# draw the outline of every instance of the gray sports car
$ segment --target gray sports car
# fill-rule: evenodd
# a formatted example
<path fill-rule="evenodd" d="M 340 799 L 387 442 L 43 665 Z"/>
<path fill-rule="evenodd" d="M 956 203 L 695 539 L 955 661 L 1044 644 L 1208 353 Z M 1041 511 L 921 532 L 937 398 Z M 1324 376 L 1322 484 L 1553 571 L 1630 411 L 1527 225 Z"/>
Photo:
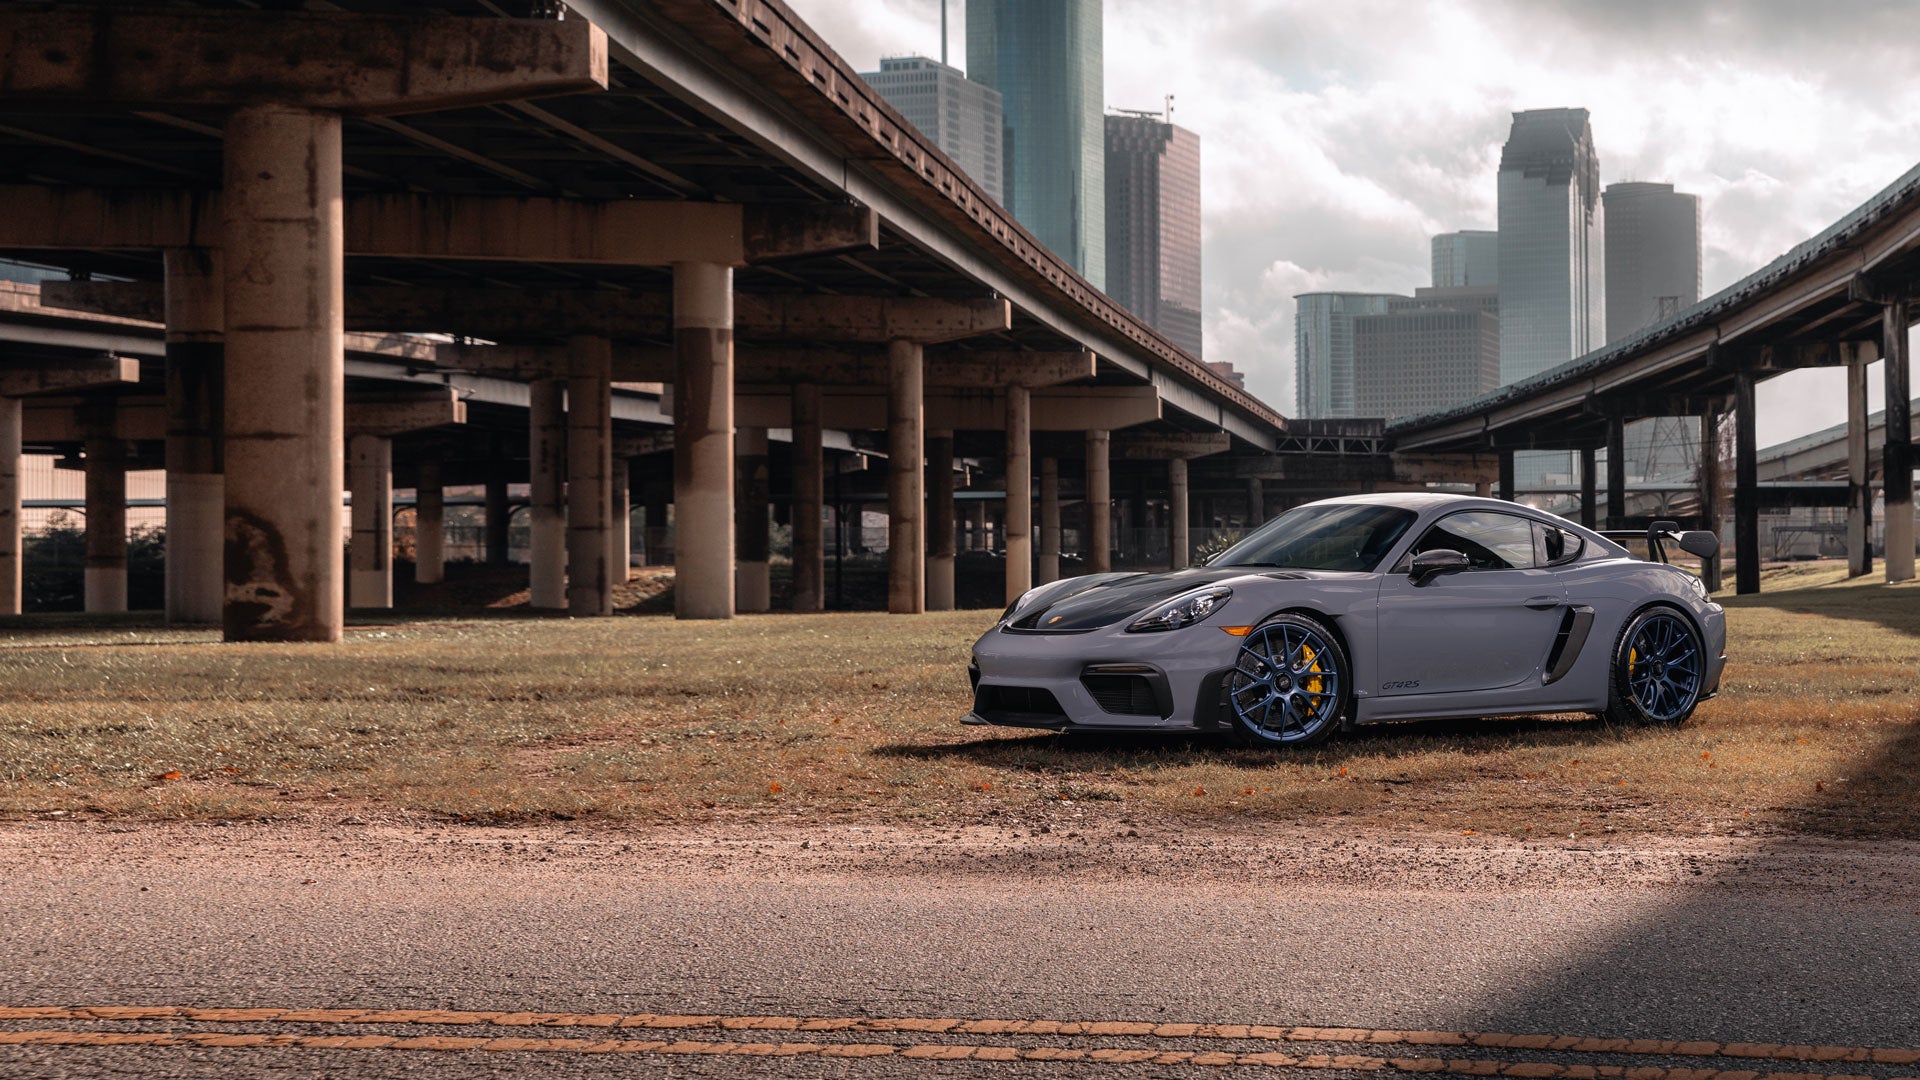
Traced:
<path fill-rule="evenodd" d="M 1026 592 L 975 644 L 969 672 L 976 698 L 966 722 L 1069 730 L 1230 731 L 1255 744 L 1307 746 L 1351 725 L 1428 718 L 1591 712 L 1622 722 L 1679 724 L 1717 690 L 1725 660 L 1725 618 L 1696 575 L 1664 562 L 1666 542 L 1703 558 L 1718 551 L 1715 535 L 1657 521 L 1644 533 L 1600 533 L 1516 503 L 1448 494 L 1410 493 L 1329 499 L 1292 508 L 1202 566 L 1170 573 L 1106 573 L 1063 579 Z M 1638 558 L 1615 539 L 1647 540 L 1649 558 Z"/>

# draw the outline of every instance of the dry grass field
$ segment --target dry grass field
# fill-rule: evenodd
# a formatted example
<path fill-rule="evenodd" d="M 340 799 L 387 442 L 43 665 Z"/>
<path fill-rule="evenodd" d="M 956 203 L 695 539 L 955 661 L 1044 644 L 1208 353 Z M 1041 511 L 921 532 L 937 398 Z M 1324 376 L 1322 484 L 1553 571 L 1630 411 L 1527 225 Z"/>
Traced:
<path fill-rule="evenodd" d="M 78 623 L 39 629 L 0 629 L 0 816 L 151 819 L 304 818 L 653 822 L 714 820 L 1037 821 L 1063 802 L 1116 819 L 1266 821 L 1533 836 L 1598 833 L 1920 835 L 1920 587 L 1847 582 L 1832 563 L 1773 569 L 1762 597 L 1729 599 L 1733 659 L 1721 695 L 1680 730 L 1613 728 L 1586 717 L 1380 727 L 1300 755 L 1240 750 L 1212 738 L 1118 739 L 964 727 L 966 650 L 991 614 L 764 616 L 707 624 L 644 616 L 591 621 L 505 619 L 358 625 L 338 647 L 222 646 L 211 632 Z"/>

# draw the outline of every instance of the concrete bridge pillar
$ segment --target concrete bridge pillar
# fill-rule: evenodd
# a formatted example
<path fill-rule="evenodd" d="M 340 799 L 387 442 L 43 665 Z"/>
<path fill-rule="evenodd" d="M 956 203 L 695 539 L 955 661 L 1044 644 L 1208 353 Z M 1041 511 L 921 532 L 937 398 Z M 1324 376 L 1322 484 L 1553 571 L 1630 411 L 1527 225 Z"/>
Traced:
<path fill-rule="evenodd" d="M 435 459 L 425 459 L 418 464 L 415 492 L 415 582 L 424 586 L 444 582 L 445 522 L 444 492 L 441 475 L 441 463 Z"/>
<path fill-rule="evenodd" d="M 630 581 L 632 556 L 630 459 L 616 456 L 611 459 L 610 483 L 612 532 L 610 538 L 610 582 L 615 585 L 623 585 Z"/>
<path fill-rule="evenodd" d="M 166 508 L 165 613 L 169 623 L 220 623 L 224 594 L 223 558 L 225 520 L 222 434 L 225 310 L 221 261 L 217 250 L 169 249 L 164 254 L 164 301 L 166 373 L 166 425 L 165 462 Z"/>
<path fill-rule="evenodd" d="M 1111 436 L 1107 430 L 1089 430 L 1086 434 L 1085 474 L 1086 562 L 1088 573 L 1102 573 L 1111 571 L 1112 533 L 1111 463 L 1110 458 Z"/>
<path fill-rule="evenodd" d="M 644 496 L 643 517 L 643 565 L 666 565 L 669 545 L 668 513 L 669 501 L 662 493 L 650 491 Z"/>
<path fill-rule="evenodd" d="M 284 105 L 256 105 L 233 110 L 224 128 L 223 263 L 225 314 L 224 426 L 225 568 L 224 636 L 229 640 L 337 641 L 343 626 L 341 527 L 344 460 L 343 247 L 340 116 Z"/>
<path fill-rule="evenodd" d="M 893 613 L 918 613 L 926 611 L 923 467 L 924 457 L 924 348 L 919 342 L 896 339 L 888 343 L 889 371 L 888 413 L 889 455 L 888 486 L 889 514 L 889 611 Z"/>
<path fill-rule="evenodd" d="M 1736 593 L 1743 595 L 1760 592 L 1761 555 L 1758 522 L 1758 504 L 1756 451 L 1755 380 L 1753 375 L 1744 372 L 1736 375 L 1735 410 L 1735 490 L 1734 494 L 1735 530 Z"/>
<path fill-rule="evenodd" d="M 1496 497 L 1505 501 L 1513 501 L 1515 493 L 1515 468 L 1514 451 L 1502 449 L 1499 453 L 1499 468 L 1497 493 Z"/>
<path fill-rule="evenodd" d="M 103 432 L 88 439 L 85 445 L 85 537 L 84 610 L 89 613 L 115 613 L 128 611 L 127 562 L 126 478 L 128 451 L 126 443 L 115 437 L 102 421 Z"/>
<path fill-rule="evenodd" d="M 1249 477 L 1247 481 L 1247 524 L 1249 528 L 1257 528 L 1265 523 L 1265 504 L 1263 483 L 1260 477 Z"/>
<path fill-rule="evenodd" d="M 530 607 L 555 611 L 566 607 L 566 511 L 564 473 L 566 461 L 567 418 L 564 403 L 565 379 L 541 377 L 530 384 L 529 502 L 530 534 L 529 543 Z"/>
<path fill-rule="evenodd" d="M 1885 442 L 1883 452 L 1883 500 L 1886 523 L 1886 580 L 1893 583 L 1915 577 L 1915 523 L 1913 499 L 1913 455 L 1911 437 L 1910 399 L 1909 300 L 1903 296 L 1884 305 L 1881 348 L 1885 386 Z"/>
<path fill-rule="evenodd" d="M 1701 439 L 1698 461 L 1698 476 L 1699 496 L 1702 509 L 1702 528 L 1719 536 L 1723 511 L 1721 502 L 1722 468 L 1720 457 L 1720 418 L 1723 411 L 1718 403 L 1712 403 L 1700 419 Z M 1722 587 L 1722 567 L 1720 553 L 1702 561 L 1702 579 L 1710 592 L 1717 591 Z"/>
<path fill-rule="evenodd" d="M 1597 504 L 1596 447 L 1584 446 L 1579 449 L 1579 460 L 1581 491 L 1580 500 L 1579 523 L 1590 529 L 1599 528 L 1599 517 Z"/>
<path fill-rule="evenodd" d="M 983 501 L 975 500 L 970 506 L 968 515 L 969 523 L 969 551 L 985 551 L 990 549 L 988 537 L 987 507 Z"/>
<path fill-rule="evenodd" d="M 1032 587 L 1031 397 L 1027 386 L 1012 385 L 1006 391 L 1005 442 L 1005 593 L 1009 604 Z"/>
<path fill-rule="evenodd" d="M 1061 534 L 1059 495 L 1059 472 L 1058 459 L 1054 457 L 1043 457 L 1040 464 L 1040 538 L 1036 584 L 1046 584 L 1059 579 Z"/>
<path fill-rule="evenodd" d="M 742 427 L 736 430 L 736 516 L 735 520 L 736 570 L 735 585 L 736 611 L 742 613 L 762 613 L 770 610 L 770 530 L 768 518 L 770 495 L 768 439 L 766 428 Z"/>
<path fill-rule="evenodd" d="M 825 609 L 825 552 L 823 531 L 824 463 L 820 387 L 812 384 L 795 385 L 792 394 L 792 435 L 793 609 L 798 612 L 817 612 Z"/>
<path fill-rule="evenodd" d="M 1170 544 L 1170 570 L 1185 569 L 1190 563 L 1191 545 L 1188 464 L 1185 458 L 1173 458 L 1168 461 Z"/>
<path fill-rule="evenodd" d="M 673 268 L 673 316 L 677 375 L 674 406 L 675 436 L 674 466 L 676 617 L 684 619 L 728 619 L 734 614 L 734 372 L 732 268 L 715 263 L 676 263 Z"/>
<path fill-rule="evenodd" d="M 1871 573 L 1873 560 L 1871 545 L 1871 494 L 1869 465 L 1867 357 L 1855 354 L 1846 367 L 1848 416 L 1846 434 L 1849 477 L 1847 523 L 1848 576 L 1857 577 Z"/>
<path fill-rule="evenodd" d="M 20 399 L 12 397 L 0 397 L 0 615 L 16 615 L 22 612 L 22 545 L 20 472 L 23 416 Z"/>
<path fill-rule="evenodd" d="M 1626 516 L 1626 465 L 1624 445 L 1625 419 L 1617 414 L 1608 420 L 1607 509 L 1606 519 L 1608 528 L 1617 529 L 1623 528 Z"/>
<path fill-rule="evenodd" d="M 936 431 L 927 440 L 927 470 L 929 478 L 928 509 L 929 540 L 926 567 L 926 608 L 930 611 L 949 611 L 955 608 L 955 485 L 953 465 L 954 439 L 951 431 Z"/>
<path fill-rule="evenodd" d="M 351 494 L 350 607 L 366 609 L 388 609 L 393 608 L 392 559 L 392 450 L 390 437 L 371 434 L 355 434 L 348 440 L 348 483 Z"/>
<path fill-rule="evenodd" d="M 569 341 L 570 374 L 567 379 L 566 448 L 566 608 L 574 618 L 612 615 L 612 523 L 611 342 L 606 337 L 580 336 Z"/>
<path fill-rule="evenodd" d="M 484 487 L 483 522 L 486 564 L 490 566 L 506 566 L 510 558 L 510 530 L 511 508 L 509 501 L 509 486 L 505 476 L 495 475 L 487 478 Z"/>

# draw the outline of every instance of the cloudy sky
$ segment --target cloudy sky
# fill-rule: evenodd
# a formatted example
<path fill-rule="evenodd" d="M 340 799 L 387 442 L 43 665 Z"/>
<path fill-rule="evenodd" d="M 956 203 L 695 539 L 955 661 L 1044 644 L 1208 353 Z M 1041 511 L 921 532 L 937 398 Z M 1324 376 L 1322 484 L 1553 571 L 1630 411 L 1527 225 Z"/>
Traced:
<path fill-rule="evenodd" d="M 1244 369 L 1250 390 L 1289 413 L 1293 406 L 1293 295 L 1314 290 L 1410 291 L 1429 282 L 1428 239 L 1435 232 L 1495 226 L 1495 174 L 1513 110 L 1577 105 L 1591 110 L 1604 181 L 1665 180 L 1703 197 L 1706 293 L 1731 284 L 1822 228 L 1920 162 L 1920 76 L 1913 75 L 1911 9 L 1903 2 L 1772 0 L 1488 0 L 1423 4 L 1407 0 L 1105 0 L 1105 80 L 1109 106 L 1155 109 L 1168 92 L 1176 96 L 1175 120 L 1202 135 L 1206 356 Z M 939 52 L 939 0 L 790 0 L 801 15 L 853 64 L 868 70 L 883 55 Z M 1799 373 L 1761 385 L 1762 444 L 1844 420 L 1843 389 L 1832 371 Z M 964 67 L 963 0 L 951 0 L 950 56 Z"/>

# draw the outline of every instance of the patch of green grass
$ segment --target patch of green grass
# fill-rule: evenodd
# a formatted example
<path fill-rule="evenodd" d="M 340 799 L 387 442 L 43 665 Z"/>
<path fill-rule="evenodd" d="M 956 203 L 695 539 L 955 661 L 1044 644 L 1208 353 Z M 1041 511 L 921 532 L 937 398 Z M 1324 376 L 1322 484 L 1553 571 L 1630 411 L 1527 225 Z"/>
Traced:
<path fill-rule="evenodd" d="M 163 818 L 273 817 L 324 812 L 406 811 L 469 820 L 976 820 L 1070 802 L 1102 813 L 1514 833 L 1806 831 L 1920 836 L 1920 803 L 1910 791 L 1920 764 L 1920 587 L 1844 581 L 1843 569 L 1796 566 L 1772 572 L 1762 597 L 1728 598 L 1732 658 L 1721 693 L 1680 730 L 1614 728 L 1586 717 L 1409 724 L 1369 729 L 1301 754 L 1237 749 L 1215 738 L 1060 735 L 964 727 L 967 648 L 992 613 L 777 615 L 685 624 L 668 619 L 421 621 L 355 628 L 336 646 L 222 645 L 214 633 L 84 621 L 0 632 L 0 810 Z"/>

